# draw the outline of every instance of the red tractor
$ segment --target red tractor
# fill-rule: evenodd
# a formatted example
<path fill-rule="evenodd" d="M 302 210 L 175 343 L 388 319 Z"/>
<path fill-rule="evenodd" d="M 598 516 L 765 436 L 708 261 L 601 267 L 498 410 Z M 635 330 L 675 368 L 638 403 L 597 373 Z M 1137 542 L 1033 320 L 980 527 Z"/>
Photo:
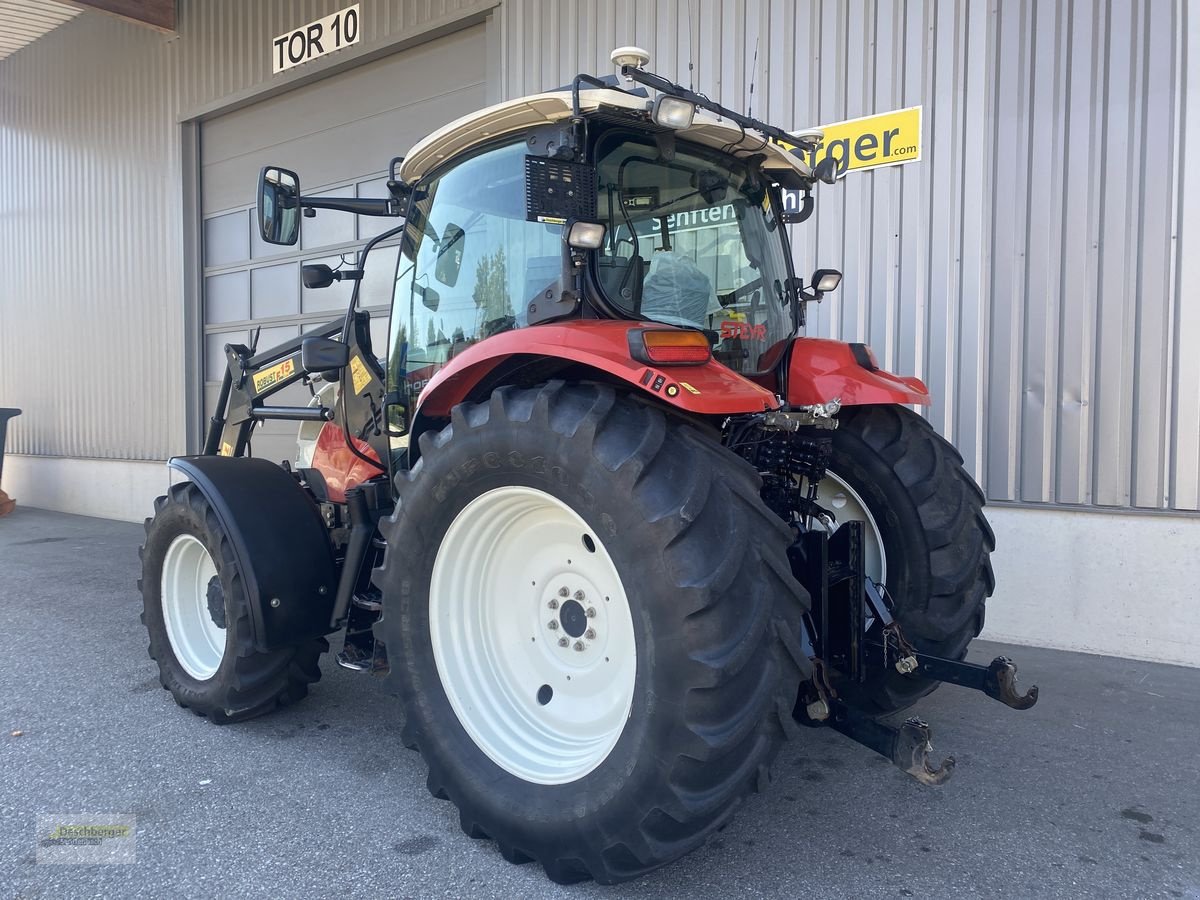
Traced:
<path fill-rule="evenodd" d="M 180 704 L 219 723 L 248 719 L 304 697 L 332 632 L 344 633 L 340 665 L 390 678 L 406 709 L 402 740 L 426 760 L 430 792 L 457 805 L 467 835 L 492 838 L 509 861 L 539 861 L 553 880 L 620 882 L 679 858 L 727 822 L 744 796 L 764 786 L 784 736 L 827 725 L 880 753 L 928 784 L 946 779 L 953 761 L 933 766 L 925 723 L 880 721 L 947 681 L 981 690 L 1017 709 L 1033 705 L 1036 689 L 1020 695 L 1007 658 L 982 667 L 962 661 L 994 586 L 983 497 L 955 450 L 909 407 L 930 402 L 922 381 L 883 372 L 868 346 L 802 337 L 806 305 L 839 286 L 840 273 L 821 269 L 807 281 L 794 275 L 787 224 L 810 215 L 814 186 L 837 179 L 833 164 L 807 165 L 820 134 L 794 136 L 646 71 L 646 54 L 628 47 L 614 55 L 619 77 L 578 76 L 565 88 L 504 103 L 447 125 L 392 162 L 387 199 L 304 197 L 295 173 L 269 166 L 260 178 L 259 219 L 265 241 L 294 245 L 301 219 L 323 208 L 403 220 L 365 245 L 354 268 L 304 267 L 309 288 L 351 279 L 355 294 L 345 317 L 267 352 L 234 344 L 203 454 L 170 461 L 183 480 L 157 501 L 143 550 L 144 620 L 163 683 Z M 399 244 L 388 346 L 375 348 L 357 293 L 373 247 Z M 268 419 L 299 420 L 305 436 L 296 465 L 250 457 L 254 426 Z M 271 406 L 270 396 L 300 381 L 313 391 L 308 407 Z M 785 213 L 785 191 L 800 201 Z"/>

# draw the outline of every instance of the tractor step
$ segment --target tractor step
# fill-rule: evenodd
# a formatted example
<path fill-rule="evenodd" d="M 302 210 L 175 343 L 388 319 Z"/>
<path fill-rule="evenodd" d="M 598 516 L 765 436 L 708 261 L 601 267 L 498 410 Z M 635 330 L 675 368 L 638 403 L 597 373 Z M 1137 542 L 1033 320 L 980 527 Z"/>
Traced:
<path fill-rule="evenodd" d="M 385 642 L 373 638 L 370 631 L 347 635 L 343 650 L 336 655 L 336 661 L 339 666 L 357 672 L 368 672 L 373 675 L 381 677 L 390 672 Z"/>
<path fill-rule="evenodd" d="M 370 612 L 377 613 L 382 612 L 382 597 L 378 591 L 373 591 L 369 594 L 357 593 L 352 595 L 351 602 L 354 607 Z"/>

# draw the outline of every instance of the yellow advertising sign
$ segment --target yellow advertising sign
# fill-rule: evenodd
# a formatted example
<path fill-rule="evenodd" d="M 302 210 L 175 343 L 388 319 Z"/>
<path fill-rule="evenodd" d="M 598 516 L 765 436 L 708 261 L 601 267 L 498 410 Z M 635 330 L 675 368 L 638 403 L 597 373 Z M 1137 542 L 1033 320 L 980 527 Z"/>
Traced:
<path fill-rule="evenodd" d="M 807 162 L 812 166 L 827 156 L 838 161 L 838 176 L 848 172 L 919 161 L 921 157 L 921 126 L 922 106 L 915 106 L 903 109 L 820 126 L 824 134 L 823 143 L 817 151 L 808 155 Z"/>

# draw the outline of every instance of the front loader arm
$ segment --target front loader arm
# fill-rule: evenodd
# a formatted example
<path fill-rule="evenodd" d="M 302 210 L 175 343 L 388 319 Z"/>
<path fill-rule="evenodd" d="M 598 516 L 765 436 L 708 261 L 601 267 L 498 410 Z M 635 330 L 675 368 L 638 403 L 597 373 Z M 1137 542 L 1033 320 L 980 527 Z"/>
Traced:
<path fill-rule="evenodd" d="M 369 445 L 377 461 L 387 459 L 386 436 L 382 428 L 383 376 L 371 353 L 366 314 L 357 314 L 349 335 L 350 366 L 342 375 L 345 391 L 336 409 L 323 406 L 301 407 L 267 405 L 270 397 L 309 376 L 301 362 L 303 341 L 310 338 L 332 338 L 342 335 L 345 319 L 334 320 L 275 347 L 257 354 L 243 345 L 225 345 L 227 365 L 216 407 L 211 418 L 203 451 L 203 455 L 241 456 L 245 454 L 254 424 L 269 420 L 287 420 L 301 422 L 332 422 L 344 417 L 351 433 Z"/>

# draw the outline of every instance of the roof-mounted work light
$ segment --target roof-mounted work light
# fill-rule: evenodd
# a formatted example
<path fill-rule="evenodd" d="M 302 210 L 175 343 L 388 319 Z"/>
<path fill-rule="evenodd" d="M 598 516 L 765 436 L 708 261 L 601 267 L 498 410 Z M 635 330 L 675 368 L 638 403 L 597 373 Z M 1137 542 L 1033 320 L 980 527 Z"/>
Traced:
<path fill-rule="evenodd" d="M 692 125 L 696 109 L 694 104 L 686 100 L 666 94 L 660 94 L 655 100 L 652 112 L 652 120 L 661 127 L 677 130 L 686 129 Z"/>

